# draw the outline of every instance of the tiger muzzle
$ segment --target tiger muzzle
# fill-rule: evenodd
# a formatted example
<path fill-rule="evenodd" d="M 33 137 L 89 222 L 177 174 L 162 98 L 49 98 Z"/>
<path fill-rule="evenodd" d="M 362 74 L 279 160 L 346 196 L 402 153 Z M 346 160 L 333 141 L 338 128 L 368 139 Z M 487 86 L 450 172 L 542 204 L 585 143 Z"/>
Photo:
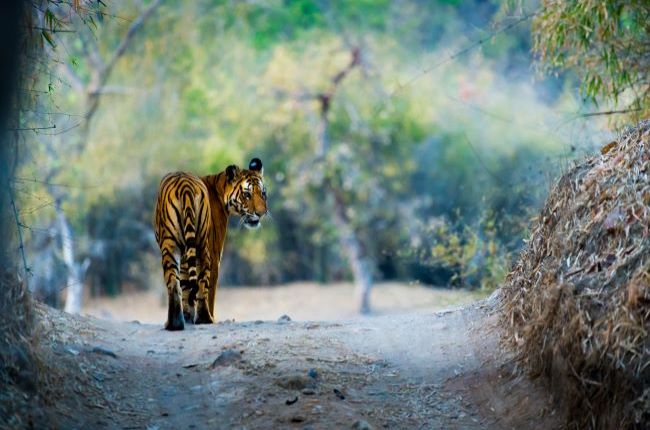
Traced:
<path fill-rule="evenodd" d="M 260 218 L 261 217 L 256 214 L 252 215 L 248 215 L 244 220 L 244 224 L 247 228 L 251 229 L 255 229 L 259 227 L 260 225 Z"/>

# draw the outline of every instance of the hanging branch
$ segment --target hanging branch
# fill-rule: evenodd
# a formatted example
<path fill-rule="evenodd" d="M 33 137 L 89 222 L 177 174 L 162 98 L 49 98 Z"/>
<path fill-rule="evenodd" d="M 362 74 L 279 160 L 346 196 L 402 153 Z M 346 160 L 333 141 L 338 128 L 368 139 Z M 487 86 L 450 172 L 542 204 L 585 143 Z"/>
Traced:
<path fill-rule="evenodd" d="M 21 253 L 23 265 L 25 272 L 26 276 L 31 273 L 30 269 L 28 268 L 27 261 L 25 253 L 23 237 L 22 232 L 22 227 L 23 225 L 20 221 L 18 211 L 15 202 L 15 200 L 12 188 L 8 186 L 8 191 L 10 199 L 17 230 L 19 241 L 19 248 Z"/>
<path fill-rule="evenodd" d="M 580 118 L 581 117 L 604 116 L 620 114 L 624 114 L 641 111 L 643 109 L 639 108 L 629 108 L 631 109 L 614 110 L 595 112 L 591 112 L 580 114 Z"/>
<path fill-rule="evenodd" d="M 35 127 L 17 128 L 9 128 L 5 130 L 12 131 L 33 131 L 51 129 L 57 128 L 55 124 L 54 124 L 50 126 L 39 127 Z"/>
<path fill-rule="evenodd" d="M 378 114 L 385 108 L 387 102 L 405 88 L 424 76 L 430 73 L 441 66 L 458 58 L 481 46 L 499 34 L 504 33 L 514 28 L 520 24 L 530 19 L 536 15 L 535 13 L 525 15 L 513 22 L 490 33 L 484 37 L 479 39 L 463 48 L 435 63 L 422 69 L 419 73 L 402 83 L 398 83 L 397 87 L 387 95 L 383 101 L 382 100 L 373 113 Z"/>

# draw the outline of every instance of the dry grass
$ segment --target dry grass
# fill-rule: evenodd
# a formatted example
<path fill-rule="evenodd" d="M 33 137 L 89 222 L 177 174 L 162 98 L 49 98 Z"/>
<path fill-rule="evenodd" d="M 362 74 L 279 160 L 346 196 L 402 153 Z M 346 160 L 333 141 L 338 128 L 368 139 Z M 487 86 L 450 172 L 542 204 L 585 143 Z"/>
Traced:
<path fill-rule="evenodd" d="M 39 376 L 39 362 L 35 356 L 32 333 L 34 327 L 30 301 L 23 284 L 12 271 L 6 270 L 0 274 L 0 361 L 3 365 L 0 369 L 0 422 L 0 428 L 23 428 L 28 427 L 32 424 L 24 421 L 23 417 L 28 416 L 23 411 L 31 407 L 28 400 L 36 393 Z"/>
<path fill-rule="evenodd" d="M 600 154 L 579 164 L 561 178 L 552 191 L 540 215 L 533 226 L 531 238 L 505 283 L 503 323 L 508 329 L 505 341 L 517 350 L 519 362 L 533 375 L 546 375 L 560 406 L 566 407 L 569 428 L 647 428 L 650 417 L 650 245 L 650 120 L 627 130 L 615 141 L 603 147 Z"/>

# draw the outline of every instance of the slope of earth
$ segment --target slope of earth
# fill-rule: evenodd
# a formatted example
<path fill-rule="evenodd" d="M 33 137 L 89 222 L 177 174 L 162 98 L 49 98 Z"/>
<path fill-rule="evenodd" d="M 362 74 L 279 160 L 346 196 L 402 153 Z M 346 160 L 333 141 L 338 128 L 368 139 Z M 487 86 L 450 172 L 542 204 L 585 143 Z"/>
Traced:
<path fill-rule="evenodd" d="M 508 357 L 498 352 L 498 334 L 488 300 L 462 309 L 432 314 L 374 317 L 337 323 L 327 322 L 260 321 L 189 326 L 182 332 L 165 332 L 160 325 L 106 321 L 87 317 L 75 317 L 42 306 L 38 310 L 44 331 L 40 347 L 50 372 L 47 394 L 37 401 L 42 412 L 21 422 L 34 422 L 37 427 L 151 429 L 184 428 L 264 429 L 283 428 L 312 429 L 349 428 L 495 429 L 508 428 L 557 428 L 558 421 L 542 388 L 527 379 L 512 379 Z"/>

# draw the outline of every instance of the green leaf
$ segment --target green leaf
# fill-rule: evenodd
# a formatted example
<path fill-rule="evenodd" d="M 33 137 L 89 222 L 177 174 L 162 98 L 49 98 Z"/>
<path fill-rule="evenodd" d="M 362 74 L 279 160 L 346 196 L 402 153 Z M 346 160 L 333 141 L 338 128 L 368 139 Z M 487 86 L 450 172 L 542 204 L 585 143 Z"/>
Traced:
<path fill-rule="evenodd" d="M 53 12 L 52 12 L 48 9 L 45 10 L 44 17 L 45 23 L 46 25 L 51 31 L 54 30 L 55 24 L 58 22 L 56 17 Z"/>
<path fill-rule="evenodd" d="M 42 37 L 52 48 L 56 49 L 56 44 L 51 35 L 48 31 L 44 30 L 42 30 L 41 33 Z"/>

